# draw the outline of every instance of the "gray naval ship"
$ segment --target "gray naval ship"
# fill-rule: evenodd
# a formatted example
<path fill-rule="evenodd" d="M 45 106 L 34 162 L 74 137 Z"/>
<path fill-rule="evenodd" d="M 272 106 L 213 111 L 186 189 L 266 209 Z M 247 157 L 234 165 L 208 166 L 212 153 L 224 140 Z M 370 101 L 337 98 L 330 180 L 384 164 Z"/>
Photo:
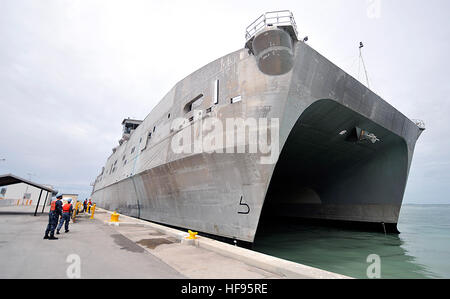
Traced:
<path fill-rule="evenodd" d="M 410 120 L 365 86 L 321 55 L 298 37 L 297 29 L 292 13 L 288 11 L 276 11 L 263 14 L 247 28 L 245 48 L 229 54 L 208 64 L 177 83 L 144 120 L 124 119 L 123 124 L 123 135 L 96 179 L 91 196 L 98 206 L 132 216 L 162 224 L 199 231 L 206 234 L 253 243 L 262 214 L 285 218 L 317 219 L 376 225 L 381 230 L 395 232 L 416 142 L 424 128 L 423 122 Z M 196 141 L 205 130 L 201 124 L 209 119 L 224 123 L 229 119 L 242 119 L 249 128 L 240 143 L 224 143 L 225 137 L 217 138 L 207 150 L 197 146 Z M 275 125 L 267 125 L 267 145 L 265 151 L 248 151 L 252 144 L 250 124 L 252 120 L 276 120 Z M 243 142 L 244 150 L 236 150 Z M 182 151 L 176 149 L 179 144 L 183 147 Z"/>

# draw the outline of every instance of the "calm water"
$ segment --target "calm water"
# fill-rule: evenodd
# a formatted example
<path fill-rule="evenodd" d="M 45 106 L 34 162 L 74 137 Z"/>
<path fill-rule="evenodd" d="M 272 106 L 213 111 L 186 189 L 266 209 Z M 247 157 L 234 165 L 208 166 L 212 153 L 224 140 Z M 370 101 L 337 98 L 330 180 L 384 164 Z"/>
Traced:
<path fill-rule="evenodd" d="M 369 254 L 378 254 L 381 258 L 381 278 L 450 278 L 450 205 L 404 205 L 401 210 L 398 227 L 401 232 L 401 235 L 385 235 L 381 233 L 362 232 L 295 224 L 291 224 L 280 226 L 271 225 L 266 231 L 258 235 L 255 243 L 254 250 L 289 260 L 357 278 L 367 278 L 366 272 L 369 265 L 366 261 Z"/>

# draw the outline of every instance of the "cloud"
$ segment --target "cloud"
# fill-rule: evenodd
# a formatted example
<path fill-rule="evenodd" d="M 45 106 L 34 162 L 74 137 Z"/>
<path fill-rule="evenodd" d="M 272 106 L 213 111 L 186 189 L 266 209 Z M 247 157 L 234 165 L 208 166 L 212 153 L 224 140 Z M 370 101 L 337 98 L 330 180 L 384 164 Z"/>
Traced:
<path fill-rule="evenodd" d="M 447 12 L 450 5 L 447 1 L 382 1 L 380 18 L 367 18 L 367 4 L 363 1 L 352 0 L 338 1 L 283 1 L 274 5 L 273 1 L 244 2 L 238 1 L 48 1 L 44 3 L 33 1 L 2 0 L 0 4 L 0 109 L 2 129 L 0 156 L 8 159 L 0 164 L 0 172 L 12 172 L 25 177 L 27 172 L 36 173 L 36 180 L 89 194 L 90 186 L 120 137 L 122 119 L 127 116 L 143 119 L 175 83 L 202 66 L 228 53 L 243 47 L 245 27 L 263 12 L 280 9 L 290 9 L 294 12 L 301 36 L 309 35 L 309 44 L 352 75 L 357 77 L 358 42 L 365 41 L 364 55 L 373 89 L 408 117 L 425 119 L 428 129 L 418 142 L 405 198 L 405 202 L 450 202 L 446 196 L 450 191 L 446 180 L 450 171 L 450 145 L 446 136 L 449 130 L 448 115 L 450 109 L 449 102 L 445 97 L 449 92 L 448 77 L 450 44 Z"/>

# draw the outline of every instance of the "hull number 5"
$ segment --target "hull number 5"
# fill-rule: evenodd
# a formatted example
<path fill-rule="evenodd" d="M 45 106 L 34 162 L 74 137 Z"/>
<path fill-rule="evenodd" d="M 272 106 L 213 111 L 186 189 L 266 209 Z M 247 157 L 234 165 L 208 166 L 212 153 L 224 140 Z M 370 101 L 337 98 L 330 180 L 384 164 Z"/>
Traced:
<path fill-rule="evenodd" d="M 250 209 L 249 205 L 243 202 L 243 197 L 241 196 L 239 205 L 241 206 L 241 211 L 238 211 L 238 214 L 241 214 L 246 215 L 250 213 Z"/>

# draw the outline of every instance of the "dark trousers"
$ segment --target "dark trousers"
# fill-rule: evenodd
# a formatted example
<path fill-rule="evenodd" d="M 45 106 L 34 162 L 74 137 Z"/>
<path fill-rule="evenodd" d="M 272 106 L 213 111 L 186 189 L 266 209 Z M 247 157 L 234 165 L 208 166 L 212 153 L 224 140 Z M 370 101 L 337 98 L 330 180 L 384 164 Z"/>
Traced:
<path fill-rule="evenodd" d="M 45 234 L 47 237 L 50 232 L 50 236 L 54 236 L 54 234 L 56 227 L 58 223 L 59 215 L 51 211 L 49 213 L 49 222 L 46 229 Z"/>
<path fill-rule="evenodd" d="M 60 220 L 57 228 L 58 233 L 62 227 L 62 226 L 65 221 L 65 231 L 67 231 L 69 230 L 70 214 L 71 213 L 63 213 Z"/>

